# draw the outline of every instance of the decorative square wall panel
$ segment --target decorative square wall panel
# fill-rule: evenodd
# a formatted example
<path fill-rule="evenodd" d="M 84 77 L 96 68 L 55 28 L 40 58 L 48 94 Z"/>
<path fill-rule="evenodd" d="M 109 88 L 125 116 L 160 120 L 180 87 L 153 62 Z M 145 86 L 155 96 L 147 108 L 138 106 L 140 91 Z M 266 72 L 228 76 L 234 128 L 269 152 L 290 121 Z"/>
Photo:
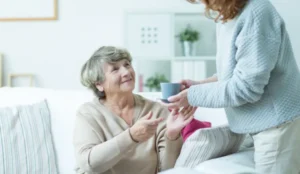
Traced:
<path fill-rule="evenodd" d="M 170 57 L 172 52 L 171 48 L 173 39 L 171 37 L 171 22 L 172 16 L 168 14 L 128 14 L 126 19 L 126 23 L 125 28 L 126 26 L 125 40 L 127 47 L 133 56 L 138 57 Z"/>

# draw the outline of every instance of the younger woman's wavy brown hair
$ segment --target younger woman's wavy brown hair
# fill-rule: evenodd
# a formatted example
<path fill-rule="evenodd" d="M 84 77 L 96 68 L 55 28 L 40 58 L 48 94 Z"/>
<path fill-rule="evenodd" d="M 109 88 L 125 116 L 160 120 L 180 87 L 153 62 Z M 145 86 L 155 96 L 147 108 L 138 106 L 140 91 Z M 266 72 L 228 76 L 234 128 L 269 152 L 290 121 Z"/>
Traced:
<path fill-rule="evenodd" d="M 211 18 L 216 20 L 217 21 L 228 22 L 226 21 L 233 19 L 236 15 L 240 14 L 239 13 L 244 7 L 247 4 L 248 0 L 201 0 L 201 2 L 205 4 L 206 8 L 206 15 Z M 216 17 L 212 17 L 211 11 L 215 11 L 219 13 L 218 14 Z M 189 2 L 194 3 L 199 2 L 196 0 L 186 0 Z"/>

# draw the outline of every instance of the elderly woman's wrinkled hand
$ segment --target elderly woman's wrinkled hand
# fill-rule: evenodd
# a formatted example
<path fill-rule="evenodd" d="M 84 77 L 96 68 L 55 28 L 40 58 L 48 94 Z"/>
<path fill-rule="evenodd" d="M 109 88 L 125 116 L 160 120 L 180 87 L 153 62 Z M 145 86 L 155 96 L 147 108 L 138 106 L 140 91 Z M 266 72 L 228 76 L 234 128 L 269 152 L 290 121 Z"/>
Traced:
<path fill-rule="evenodd" d="M 149 112 L 148 114 L 138 121 L 129 129 L 132 139 L 137 142 L 143 142 L 147 140 L 153 136 L 154 135 L 155 135 L 158 124 L 163 121 L 163 118 L 151 119 L 152 115 L 152 112 Z"/>
<path fill-rule="evenodd" d="M 181 130 L 188 124 L 191 122 L 194 117 L 194 114 L 197 108 L 195 107 L 189 106 L 182 108 L 178 113 L 178 110 L 174 109 L 171 113 L 167 120 L 167 137 L 171 140 L 177 139 L 180 135 Z"/>

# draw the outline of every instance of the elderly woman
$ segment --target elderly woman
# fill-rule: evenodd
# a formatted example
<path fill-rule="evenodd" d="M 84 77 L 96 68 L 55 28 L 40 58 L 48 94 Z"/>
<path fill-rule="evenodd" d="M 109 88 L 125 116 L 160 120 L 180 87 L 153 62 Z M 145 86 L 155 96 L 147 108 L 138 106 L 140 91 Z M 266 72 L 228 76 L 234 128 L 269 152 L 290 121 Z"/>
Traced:
<path fill-rule="evenodd" d="M 178 156 L 182 145 L 182 139 L 180 135 L 181 130 L 193 119 L 195 108 L 189 107 L 184 108 L 179 112 L 173 111 L 170 113 L 168 109 L 159 104 L 132 93 L 135 85 L 135 72 L 131 65 L 132 58 L 129 53 L 125 50 L 113 47 L 100 47 L 94 54 L 83 66 L 81 74 L 81 80 L 83 85 L 93 90 L 97 97 L 92 102 L 82 105 L 79 109 L 77 114 L 73 141 L 75 149 L 76 160 L 78 165 L 77 172 L 82 173 L 126 174 L 154 174 L 160 171 L 173 167 Z"/>

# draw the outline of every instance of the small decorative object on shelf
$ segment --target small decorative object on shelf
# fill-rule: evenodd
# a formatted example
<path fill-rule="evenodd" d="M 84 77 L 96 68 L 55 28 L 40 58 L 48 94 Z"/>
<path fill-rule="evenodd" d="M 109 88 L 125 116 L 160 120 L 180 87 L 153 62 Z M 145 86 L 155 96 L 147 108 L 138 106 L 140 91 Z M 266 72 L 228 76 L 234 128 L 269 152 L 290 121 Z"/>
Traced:
<path fill-rule="evenodd" d="M 143 75 L 139 75 L 138 87 L 139 89 L 138 88 L 139 92 L 143 92 Z"/>
<path fill-rule="evenodd" d="M 153 89 L 157 92 L 159 92 L 161 90 L 160 83 L 167 82 L 169 82 L 165 76 L 165 75 L 157 73 L 154 76 L 147 79 L 145 86 L 149 88 L 150 92 L 154 91 L 153 90 Z"/>
<path fill-rule="evenodd" d="M 198 41 L 199 37 L 199 32 L 197 30 L 191 29 L 193 28 L 189 25 L 187 25 L 186 29 L 179 34 L 178 36 L 182 44 L 183 54 L 185 56 L 194 56 L 193 53 L 193 46 L 194 42 Z"/>

